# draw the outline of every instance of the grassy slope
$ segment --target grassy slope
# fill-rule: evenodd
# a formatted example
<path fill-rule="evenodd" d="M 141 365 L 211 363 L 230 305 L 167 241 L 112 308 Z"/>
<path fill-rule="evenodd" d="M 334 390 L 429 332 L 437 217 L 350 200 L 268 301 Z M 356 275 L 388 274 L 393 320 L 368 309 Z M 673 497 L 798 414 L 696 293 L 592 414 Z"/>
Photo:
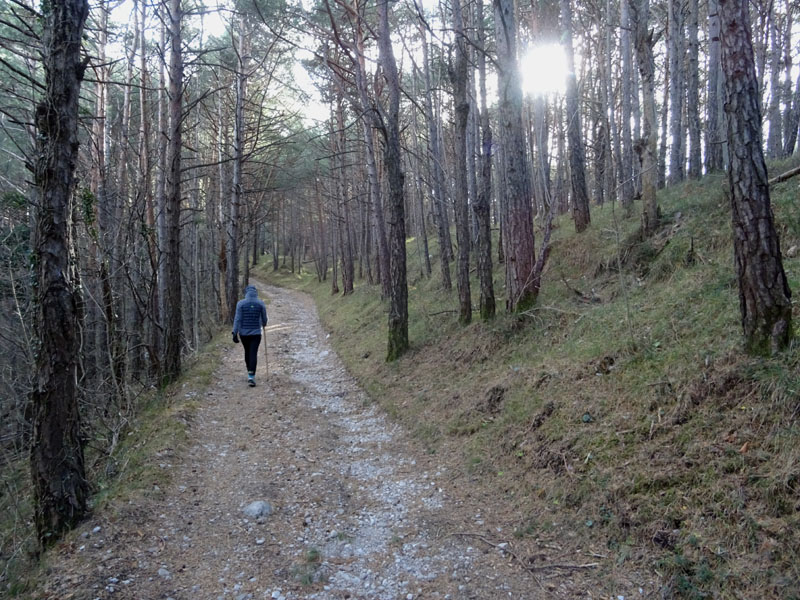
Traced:
<path fill-rule="evenodd" d="M 476 484 L 495 491 L 499 505 L 512 513 L 520 540 L 539 534 L 553 523 L 568 523 L 580 542 L 605 549 L 609 561 L 657 574 L 666 595 L 686 598 L 721 597 L 800 598 L 800 422 L 800 359 L 796 347 L 776 359 L 749 359 L 741 351 L 737 288 L 732 266 L 731 228 L 724 178 L 717 176 L 665 190 L 660 197 L 665 225 L 653 241 L 634 243 L 637 217 L 624 219 L 609 206 L 593 208 L 591 229 L 578 237 L 565 217 L 559 220 L 538 306 L 524 317 L 501 314 L 492 324 L 456 325 L 457 296 L 440 291 L 436 271 L 432 279 L 421 277 L 417 242 L 409 240 L 411 353 L 394 364 L 385 364 L 387 306 L 379 300 L 377 287 L 361 284 L 350 297 L 330 296 L 330 283 L 318 284 L 313 273 L 261 272 L 273 282 L 313 293 L 335 346 L 355 376 L 392 417 L 405 424 L 432 453 L 457 447 L 463 469 Z M 796 203 L 796 179 L 773 189 L 773 203 L 784 252 L 800 243 L 800 206 Z M 784 257 L 791 288 L 800 294 L 800 257 Z M 498 306 L 502 306 L 502 264 L 496 271 Z M 780 163 L 771 170 L 777 174 L 790 165 Z M 686 260 L 694 239 L 694 261 Z M 800 311 L 794 312 L 796 330 Z"/>

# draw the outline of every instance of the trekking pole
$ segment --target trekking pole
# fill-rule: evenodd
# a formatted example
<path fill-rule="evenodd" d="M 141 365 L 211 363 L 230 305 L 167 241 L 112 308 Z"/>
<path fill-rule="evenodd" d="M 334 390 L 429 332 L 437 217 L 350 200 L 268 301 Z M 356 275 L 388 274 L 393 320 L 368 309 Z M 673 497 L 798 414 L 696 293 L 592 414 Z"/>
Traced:
<path fill-rule="evenodd" d="M 266 326 L 261 328 L 263 334 L 260 339 L 264 342 L 264 368 L 267 372 L 266 377 L 269 377 L 269 356 L 267 353 L 267 330 Z"/>

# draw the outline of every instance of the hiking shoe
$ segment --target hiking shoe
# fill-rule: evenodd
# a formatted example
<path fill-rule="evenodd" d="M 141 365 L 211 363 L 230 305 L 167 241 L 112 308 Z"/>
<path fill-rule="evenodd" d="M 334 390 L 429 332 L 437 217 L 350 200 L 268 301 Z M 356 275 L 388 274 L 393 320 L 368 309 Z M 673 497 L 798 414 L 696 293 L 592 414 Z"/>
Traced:
<path fill-rule="evenodd" d="M 251 387 L 255 387 L 256 383 L 255 382 L 254 376 L 250 375 L 248 377 L 248 385 Z"/>

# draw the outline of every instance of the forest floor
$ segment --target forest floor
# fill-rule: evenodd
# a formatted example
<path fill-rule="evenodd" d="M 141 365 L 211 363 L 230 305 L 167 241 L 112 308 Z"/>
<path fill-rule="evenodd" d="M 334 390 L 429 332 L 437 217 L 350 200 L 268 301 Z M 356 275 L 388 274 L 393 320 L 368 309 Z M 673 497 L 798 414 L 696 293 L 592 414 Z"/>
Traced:
<path fill-rule="evenodd" d="M 189 417 L 190 444 L 158 457 L 159 468 L 172 471 L 167 484 L 135 500 L 102 510 L 50 553 L 37 595 L 48 599 L 224 599 L 453 598 L 630 598 L 648 595 L 657 587 L 630 574 L 614 573 L 600 549 L 581 547 L 567 525 L 554 527 L 546 538 L 515 539 L 513 528 L 492 502 L 492 491 L 472 488 L 448 451 L 430 455 L 399 426 L 388 420 L 357 386 L 330 347 L 310 297 L 299 292 L 259 285 L 263 296 L 269 297 L 268 377 L 261 348 L 257 388 L 246 385 L 241 345 L 226 348 L 212 383 Z M 267 514 L 250 518 L 243 510 L 257 500 L 268 503 Z"/>

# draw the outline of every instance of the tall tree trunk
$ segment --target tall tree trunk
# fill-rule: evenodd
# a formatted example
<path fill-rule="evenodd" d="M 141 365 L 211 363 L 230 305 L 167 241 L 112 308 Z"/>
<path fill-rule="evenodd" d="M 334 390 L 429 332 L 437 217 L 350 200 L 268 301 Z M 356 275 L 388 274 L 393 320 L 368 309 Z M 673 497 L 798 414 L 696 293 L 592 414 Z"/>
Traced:
<path fill-rule="evenodd" d="M 346 42 L 336 33 L 337 42 L 349 53 L 353 66 L 353 76 L 359 104 L 363 137 L 366 148 L 365 154 L 371 210 L 368 211 L 373 220 L 377 240 L 377 256 L 378 278 L 381 283 L 381 294 L 384 299 L 390 295 L 389 252 L 381 189 L 378 173 L 373 129 L 381 126 L 378 114 L 369 97 L 368 90 L 364 43 L 363 3 L 354 0 L 347 7 L 351 16 L 354 20 L 353 29 L 354 40 L 352 44 Z M 345 83 L 338 68 L 332 70 L 341 94 L 345 94 L 343 87 Z M 371 240 L 371 229 L 365 228 L 364 243 Z M 365 257 L 367 261 L 370 282 L 373 282 L 368 252 Z M 326 2 L 332 25 L 335 25 L 335 18 Z"/>
<path fill-rule="evenodd" d="M 557 152 L 555 159 L 556 169 L 554 189 L 553 197 L 555 202 L 554 209 L 558 214 L 565 214 L 569 209 L 569 194 L 567 189 L 568 167 L 568 157 L 566 136 L 566 132 L 564 127 L 563 102 L 556 107 L 554 117 L 554 122 L 562 125 L 556 130 L 557 140 L 556 146 Z"/>
<path fill-rule="evenodd" d="M 144 206 L 146 231 L 149 232 L 146 239 L 151 269 L 147 311 L 150 317 L 147 329 L 147 353 L 149 357 L 151 374 L 160 378 L 162 349 L 162 340 L 159 325 L 159 291 L 157 281 L 159 269 L 160 253 L 158 245 L 157 220 L 152 187 L 150 140 L 151 134 L 150 109 L 146 91 L 150 82 L 145 41 L 146 37 L 146 2 L 141 2 L 140 6 L 139 37 L 141 41 L 140 66 L 140 81 L 141 87 L 139 94 L 140 121 L 138 150 L 139 154 L 139 167 L 141 179 L 139 185 Z"/>
<path fill-rule="evenodd" d="M 340 290 L 338 286 L 338 232 L 339 230 L 338 223 L 334 222 L 329 228 L 330 234 L 330 241 L 332 261 L 331 294 L 332 295 L 338 294 Z M 338 214 L 334 215 L 331 209 L 331 218 L 338 221 Z"/>
<path fill-rule="evenodd" d="M 603 42 L 603 52 L 604 68 L 601 85 L 602 110 L 606 132 L 604 150 L 605 157 L 604 172 L 604 198 L 609 201 L 616 201 L 619 197 L 616 181 L 621 169 L 621 143 L 616 115 L 613 88 L 613 75 L 612 62 L 613 44 L 611 35 L 613 22 L 611 0 L 606 0 L 605 9 L 605 32 Z"/>
<path fill-rule="evenodd" d="M 496 304 L 493 285 L 490 206 L 492 185 L 491 174 L 492 129 L 487 104 L 486 79 L 486 57 L 484 51 L 486 40 L 484 20 L 483 0 L 477 0 L 478 43 L 480 47 L 477 56 L 479 74 L 480 104 L 481 102 L 480 117 L 482 138 L 481 142 L 480 167 L 477 196 L 473 208 L 476 219 L 478 234 L 478 241 L 476 250 L 478 278 L 480 285 L 480 313 L 482 320 L 487 321 L 495 318 Z"/>
<path fill-rule="evenodd" d="M 699 44 L 698 39 L 699 17 L 699 0 L 690 0 L 688 12 L 687 33 L 688 38 L 687 77 L 687 114 L 689 146 L 689 159 L 688 176 L 692 179 L 699 179 L 702 173 L 701 130 L 699 88 Z"/>
<path fill-rule="evenodd" d="M 774 227 L 766 166 L 761 145 L 761 116 L 758 101 L 758 87 L 752 46 L 747 2 L 743 0 L 720 0 L 722 67 L 725 75 L 726 99 L 725 106 L 729 144 L 731 144 L 729 178 L 734 234 L 734 255 L 739 288 L 740 309 L 746 349 L 753 354 L 773 354 L 787 347 L 792 337 L 791 312 L 791 294 L 783 267 L 777 232 Z"/>
<path fill-rule="evenodd" d="M 202 268 L 200 246 L 200 223 L 202 219 L 202 209 L 200 205 L 200 169 L 194 168 L 192 172 L 191 200 L 192 218 L 190 233 L 192 267 L 190 277 L 192 288 L 192 312 L 189 321 L 192 334 L 193 350 L 196 354 L 200 349 L 200 329 L 202 324 L 201 313 L 201 289 L 200 280 L 202 276 Z M 193 139 L 193 145 L 195 149 L 200 149 L 200 116 L 197 112 L 193 125 L 194 132 Z M 195 168 L 199 162 L 199 158 L 195 152 L 194 163 Z"/>
<path fill-rule="evenodd" d="M 500 143 L 503 149 L 500 167 L 504 173 L 507 218 L 505 234 L 505 257 L 506 273 L 507 309 L 513 312 L 524 311 L 532 306 L 538 293 L 539 282 L 534 280 L 535 246 L 528 163 L 522 114 L 523 100 L 517 61 L 517 26 L 513 0 L 493 0 L 494 5 L 498 69 L 498 122 L 500 133 Z"/>
<path fill-rule="evenodd" d="M 95 248 L 98 270 L 99 296 L 101 300 L 102 326 L 97 327 L 96 366 L 101 368 L 104 381 L 106 372 L 110 380 L 110 395 L 106 404 L 121 406 L 124 396 L 124 357 L 122 353 L 121 328 L 118 322 L 124 312 L 118 304 L 118 295 L 113 277 L 116 267 L 114 259 L 119 232 L 122 228 L 118 219 L 117 206 L 120 206 L 119 193 L 115 194 L 110 186 L 111 146 L 111 120 L 108 116 L 110 104 L 108 81 L 110 77 L 110 70 L 106 62 L 106 47 L 108 39 L 108 26 L 109 6 L 102 1 L 98 9 L 100 13 L 98 51 L 98 80 L 96 84 L 96 115 L 93 125 L 93 135 L 96 158 L 93 166 L 94 176 L 93 189 L 97 197 L 96 214 L 97 235 Z M 125 163 L 124 155 L 118 162 Z"/>
<path fill-rule="evenodd" d="M 787 156 L 794 154 L 797 143 L 798 131 L 798 127 L 800 124 L 800 74 L 798 74 L 794 87 L 794 89 L 788 111 L 788 115 L 785 128 L 786 140 L 784 144 L 784 151 Z"/>
<path fill-rule="evenodd" d="M 543 96 L 539 95 L 533 99 L 532 106 L 533 145 L 535 152 L 533 156 L 533 168 L 532 172 L 534 196 L 544 205 L 549 205 L 551 192 L 551 168 L 549 152 L 550 136 L 547 99 Z"/>
<path fill-rule="evenodd" d="M 468 204 L 473 205 L 476 199 L 478 186 L 477 161 L 480 154 L 480 140 L 479 119 L 476 88 L 475 69 L 468 69 L 468 94 L 469 110 L 466 139 L 467 149 L 467 190 Z M 470 250 L 474 250 L 477 243 L 477 224 L 472 210 L 468 210 Z M 475 64 L 476 54 L 470 46 L 468 56 L 469 64 Z"/>
<path fill-rule="evenodd" d="M 378 42 L 380 61 L 386 81 L 388 100 L 384 116 L 384 163 L 389 190 L 390 226 L 389 236 L 391 289 L 388 325 L 388 343 L 387 360 L 392 361 L 403 355 L 409 347 L 408 332 L 408 291 L 407 287 L 404 191 L 399 122 L 400 83 L 393 51 L 389 25 L 389 0 L 382 0 L 378 2 L 379 24 Z"/>
<path fill-rule="evenodd" d="M 320 273 L 320 281 L 326 280 L 328 267 L 328 253 L 327 234 L 325 226 L 325 220 L 322 206 L 323 202 L 318 177 L 315 177 L 315 195 L 316 211 L 319 224 L 319 233 L 318 237 L 319 255 L 318 260 L 320 264 L 317 269 Z"/>
<path fill-rule="evenodd" d="M 89 378 L 94 379 L 93 386 L 105 390 L 106 379 L 105 375 L 109 367 L 107 349 L 109 326 L 107 306 L 110 299 L 107 239 L 109 227 L 108 206 L 109 198 L 106 165 L 108 155 L 107 130 L 107 87 L 109 70 L 105 55 L 108 33 L 108 8 L 102 0 L 97 7 L 98 17 L 95 26 L 97 33 L 96 49 L 98 65 L 93 69 L 96 76 L 94 99 L 94 116 L 92 120 L 90 185 L 94 200 L 94 219 L 88 228 L 91 241 L 89 252 L 89 271 L 96 273 L 96 277 L 87 278 L 89 293 L 99 301 L 88 303 L 90 333 L 94 343 L 88 344 L 84 359 Z"/>
<path fill-rule="evenodd" d="M 713 172 L 723 169 L 723 144 L 724 136 L 722 124 L 722 80 L 720 68 L 720 32 L 719 7 L 718 0 L 709 0 L 708 7 L 709 18 L 708 27 L 709 48 L 708 53 L 706 145 L 706 172 Z"/>
<path fill-rule="evenodd" d="M 424 96 L 426 117 L 429 129 L 429 158 L 431 177 L 433 181 L 432 188 L 433 203 L 440 249 L 440 265 L 442 281 L 442 287 L 449 291 L 452 287 L 449 264 L 452 254 L 444 179 L 442 166 L 443 160 L 440 143 L 438 129 L 434 116 L 432 100 L 432 87 L 428 55 L 427 32 L 421 23 L 420 27 L 423 34 L 423 62 L 426 87 Z"/>
<path fill-rule="evenodd" d="M 669 183 L 673 185 L 685 180 L 685 149 L 684 145 L 685 131 L 683 117 L 684 87 L 684 25 L 683 4 L 682 0 L 669 0 L 669 50 L 670 90 L 670 129 L 671 137 L 669 171 Z"/>
<path fill-rule="evenodd" d="M 337 206 L 337 223 L 339 232 L 342 279 L 342 295 L 348 295 L 352 293 L 354 288 L 354 263 L 351 232 L 349 201 L 347 194 L 346 144 L 343 99 L 339 94 L 336 101 L 336 131 L 331 133 L 334 135 L 335 162 L 338 172 L 336 179 L 337 189 L 336 198 Z"/>
<path fill-rule="evenodd" d="M 666 172 L 667 174 L 668 136 L 669 126 L 670 122 L 669 117 L 670 99 L 672 95 L 670 79 L 671 72 L 668 60 L 664 72 L 664 96 L 662 104 L 661 117 L 660 121 L 661 125 L 661 130 L 660 145 L 658 153 L 658 166 L 657 189 L 662 189 L 666 186 L 667 180 Z"/>
<path fill-rule="evenodd" d="M 181 0 L 169 0 L 169 9 L 168 13 L 170 50 L 169 75 L 169 136 L 168 141 L 165 203 L 166 243 L 164 258 L 166 264 L 165 299 L 165 317 L 164 376 L 167 381 L 173 381 L 180 374 L 181 366 L 182 326 L 182 301 L 180 264 L 181 164 L 182 130 L 183 67 L 182 52 L 182 13 Z"/>
<path fill-rule="evenodd" d="M 429 278 L 431 277 L 432 269 L 427 229 L 426 225 L 424 196 L 421 165 L 417 157 L 415 157 L 416 163 L 416 167 L 415 186 L 417 198 L 418 224 L 418 235 L 421 239 L 422 243 L 423 260 L 424 268 L 424 275 Z"/>
<path fill-rule="evenodd" d="M 88 512 L 89 487 L 85 475 L 83 449 L 81 444 L 77 386 L 79 344 L 78 291 L 70 274 L 71 218 L 75 182 L 74 173 L 78 152 L 78 106 L 80 87 L 86 65 L 81 60 L 81 41 L 88 8 L 86 0 L 57 0 L 42 7 L 43 17 L 43 55 L 45 79 L 44 98 L 37 107 L 35 116 L 37 129 L 34 179 L 38 194 L 35 236 L 32 243 L 36 265 L 36 299 L 35 330 L 40 343 L 36 359 L 34 387 L 31 393 L 33 420 L 30 460 L 37 537 L 41 547 L 53 544 L 63 532 L 75 526 Z"/>
<path fill-rule="evenodd" d="M 239 24 L 239 35 L 238 44 L 234 42 L 237 59 L 235 78 L 235 95 L 233 150 L 231 191 L 226 232 L 226 278 L 225 285 L 228 311 L 227 323 L 232 325 L 240 292 L 239 287 L 239 253 L 241 234 L 241 216 L 243 189 L 242 175 L 244 155 L 244 107 L 247 88 L 247 79 L 248 59 L 245 47 L 246 39 L 245 24 L 243 16 Z"/>
<path fill-rule="evenodd" d="M 244 288 L 250 284 L 250 264 L 248 258 L 248 251 L 249 237 L 252 233 L 252 222 L 253 217 L 251 212 L 252 206 L 245 203 L 243 207 L 244 213 L 243 217 L 244 222 L 249 224 L 243 233 L 241 243 L 241 250 L 240 254 L 244 260 L 243 261 L 242 286 Z"/>
<path fill-rule="evenodd" d="M 601 205 L 606 201 L 606 185 L 607 167 L 609 163 L 606 153 L 608 134 L 604 117 L 602 111 L 598 111 L 595 116 L 593 142 L 592 140 L 594 155 L 594 191 L 596 202 Z M 597 100 L 598 108 L 603 106 L 602 100 Z"/>
<path fill-rule="evenodd" d="M 784 156 L 791 156 L 794 152 L 798 130 L 798 109 L 797 102 L 799 99 L 796 90 L 800 91 L 800 73 L 797 86 L 792 85 L 793 64 L 791 39 L 793 23 L 791 6 L 788 6 L 786 17 L 787 21 L 784 31 L 785 36 L 784 45 L 784 70 L 785 74 L 783 95 L 784 109 L 784 124 L 783 131 L 784 137 L 783 148 Z"/>
<path fill-rule="evenodd" d="M 560 0 L 563 38 L 567 67 L 566 109 L 572 201 L 572 211 L 576 232 L 583 232 L 590 223 L 589 196 L 586 181 L 585 153 L 582 136 L 580 112 L 578 98 L 577 78 L 575 73 L 574 56 L 572 41 L 572 17 L 570 0 Z"/>
<path fill-rule="evenodd" d="M 223 97 L 221 93 L 218 97 L 217 112 L 217 150 L 218 172 L 218 191 L 219 213 L 223 221 L 224 230 L 219 241 L 219 258 L 217 262 L 217 278 L 219 282 L 220 294 L 220 313 L 227 322 L 232 322 L 231 310 L 228 294 L 228 250 L 230 235 L 231 203 L 226 200 L 228 191 L 227 184 L 226 158 L 228 142 L 228 127 L 226 119 L 226 113 L 223 109 Z"/>
<path fill-rule="evenodd" d="M 253 208 L 252 233 L 252 261 L 251 265 L 254 267 L 258 265 L 259 261 L 259 250 L 261 246 L 261 201 Z"/>
<path fill-rule="evenodd" d="M 468 60 L 463 18 L 460 0 L 453 0 L 452 4 L 454 33 L 456 37 L 455 63 L 451 75 L 453 86 L 455 127 L 454 134 L 454 203 L 457 241 L 458 245 L 457 284 L 459 299 L 459 322 L 465 325 L 471 323 L 471 297 L 469 275 L 470 246 L 467 169 L 467 130 L 470 105 L 467 92 L 468 80 Z"/>
<path fill-rule="evenodd" d="M 632 138 L 635 144 L 642 136 L 642 110 L 639 91 L 641 88 L 641 82 L 638 68 L 634 68 L 631 73 L 632 77 L 632 86 L 637 92 L 633 94 L 631 106 L 632 112 Z M 642 191 L 642 184 L 641 161 L 637 158 L 633 163 L 635 197 L 640 198 Z M 636 148 L 632 147 L 634 154 L 636 154 Z M 663 170 L 660 175 L 663 176 Z M 629 0 L 629 2 L 636 0 Z"/>
<path fill-rule="evenodd" d="M 158 9 L 160 13 L 159 36 L 159 51 L 164 58 L 159 61 L 159 83 L 157 99 L 158 107 L 157 165 L 155 200 L 155 210 L 157 245 L 157 270 L 156 274 L 157 290 L 155 295 L 158 309 L 154 313 L 153 325 L 160 339 L 159 378 L 164 377 L 165 359 L 165 331 L 167 266 L 166 259 L 167 246 L 166 195 L 167 148 L 169 139 L 167 97 L 167 75 L 165 65 L 168 54 L 166 36 L 166 30 L 169 17 L 166 4 L 161 4 Z"/>
<path fill-rule="evenodd" d="M 758 82 L 758 89 L 759 91 L 758 100 L 759 109 L 763 116 L 763 96 L 765 89 L 766 68 L 768 56 L 771 22 L 773 18 L 775 4 L 774 0 L 755 0 L 751 5 L 754 15 L 757 15 L 758 21 L 754 43 L 755 45 L 754 50 L 756 59 L 756 74 Z"/>
<path fill-rule="evenodd" d="M 793 151 L 794 141 L 790 144 L 792 121 L 792 106 L 793 94 L 792 75 L 793 71 L 792 42 L 793 12 L 792 6 L 787 2 L 784 25 L 782 29 L 783 38 L 782 49 L 783 54 L 782 65 L 784 76 L 783 83 L 781 87 L 781 101 L 783 105 L 783 125 L 782 156 L 789 156 Z"/>
<path fill-rule="evenodd" d="M 779 16 L 774 11 L 769 25 L 771 42 L 770 61 L 770 97 L 768 118 L 769 126 L 767 141 L 767 155 L 771 158 L 778 158 L 782 157 L 783 145 L 782 124 L 783 116 L 781 110 L 782 85 L 781 80 L 781 60 L 783 52 L 781 43 L 783 39 L 780 31 Z"/>
<path fill-rule="evenodd" d="M 631 14 L 637 52 L 637 56 L 643 93 L 643 135 L 638 147 L 642 168 L 642 197 L 643 201 L 642 228 L 644 236 L 651 236 L 657 227 L 659 214 L 656 194 L 657 172 L 657 142 L 655 94 L 654 90 L 655 70 L 653 54 L 653 34 L 649 27 L 649 0 L 634 0 L 631 4 Z"/>
<path fill-rule="evenodd" d="M 367 120 L 366 115 L 375 116 L 374 110 L 369 102 L 366 85 L 366 67 L 364 57 L 363 41 L 360 26 L 358 27 L 359 35 L 357 42 L 358 54 L 358 67 L 356 71 L 357 84 L 362 108 L 365 114 L 362 120 L 362 129 L 366 147 L 366 158 L 372 214 L 377 235 L 378 265 L 379 276 L 381 283 L 382 297 L 386 298 L 390 296 L 389 251 L 383 205 L 383 201 L 375 157 L 375 147 L 373 133 L 374 118 Z"/>
<path fill-rule="evenodd" d="M 129 141 L 132 106 L 132 89 L 134 82 L 134 70 L 136 54 L 139 42 L 138 11 L 138 0 L 133 0 L 133 22 L 128 31 L 133 33 L 133 42 L 126 52 L 126 64 L 125 85 L 123 93 L 123 110 L 120 135 L 120 158 L 117 171 L 119 196 L 115 206 L 114 222 L 118 224 L 113 235 L 112 265 L 114 288 L 117 292 L 117 300 L 119 303 L 124 279 L 122 274 L 125 268 L 122 258 L 125 254 L 125 249 L 130 238 L 122 225 L 125 209 L 135 203 L 130 197 L 130 177 L 131 149 L 132 145 Z M 131 343 L 130 339 L 132 335 L 138 337 L 138 327 L 135 333 L 130 325 L 134 316 L 133 303 L 126 297 L 117 311 L 117 318 L 132 330 L 125 340 L 118 329 L 113 336 L 112 355 L 116 379 L 121 385 L 117 392 L 125 393 L 125 383 L 127 367 L 126 357 L 132 357 L 137 350 L 133 350 L 141 342 Z M 135 256 L 135 248 L 131 248 Z"/>
<path fill-rule="evenodd" d="M 633 139 L 629 115 L 632 114 L 631 100 L 634 93 L 632 86 L 633 76 L 633 55 L 631 45 L 630 4 L 638 0 L 620 0 L 621 11 L 620 34 L 620 51 L 622 55 L 621 90 L 621 112 L 622 164 L 619 179 L 621 186 L 621 203 L 626 213 L 630 212 L 635 194 L 635 187 L 633 153 Z"/>
<path fill-rule="evenodd" d="M 413 135 L 414 151 L 412 159 L 416 165 L 415 172 L 415 181 L 418 203 L 419 222 L 418 223 L 418 235 L 422 238 L 423 246 L 425 270 L 426 275 L 430 277 L 432 273 L 432 267 L 430 257 L 426 218 L 422 177 L 423 172 L 422 167 L 422 162 L 420 158 L 423 154 L 421 151 L 420 137 L 418 129 L 418 116 L 419 112 L 415 107 L 411 109 L 413 112 L 412 131 Z M 412 82 L 414 96 L 419 98 L 417 87 L 417 78 L 415 77 Z"/>

